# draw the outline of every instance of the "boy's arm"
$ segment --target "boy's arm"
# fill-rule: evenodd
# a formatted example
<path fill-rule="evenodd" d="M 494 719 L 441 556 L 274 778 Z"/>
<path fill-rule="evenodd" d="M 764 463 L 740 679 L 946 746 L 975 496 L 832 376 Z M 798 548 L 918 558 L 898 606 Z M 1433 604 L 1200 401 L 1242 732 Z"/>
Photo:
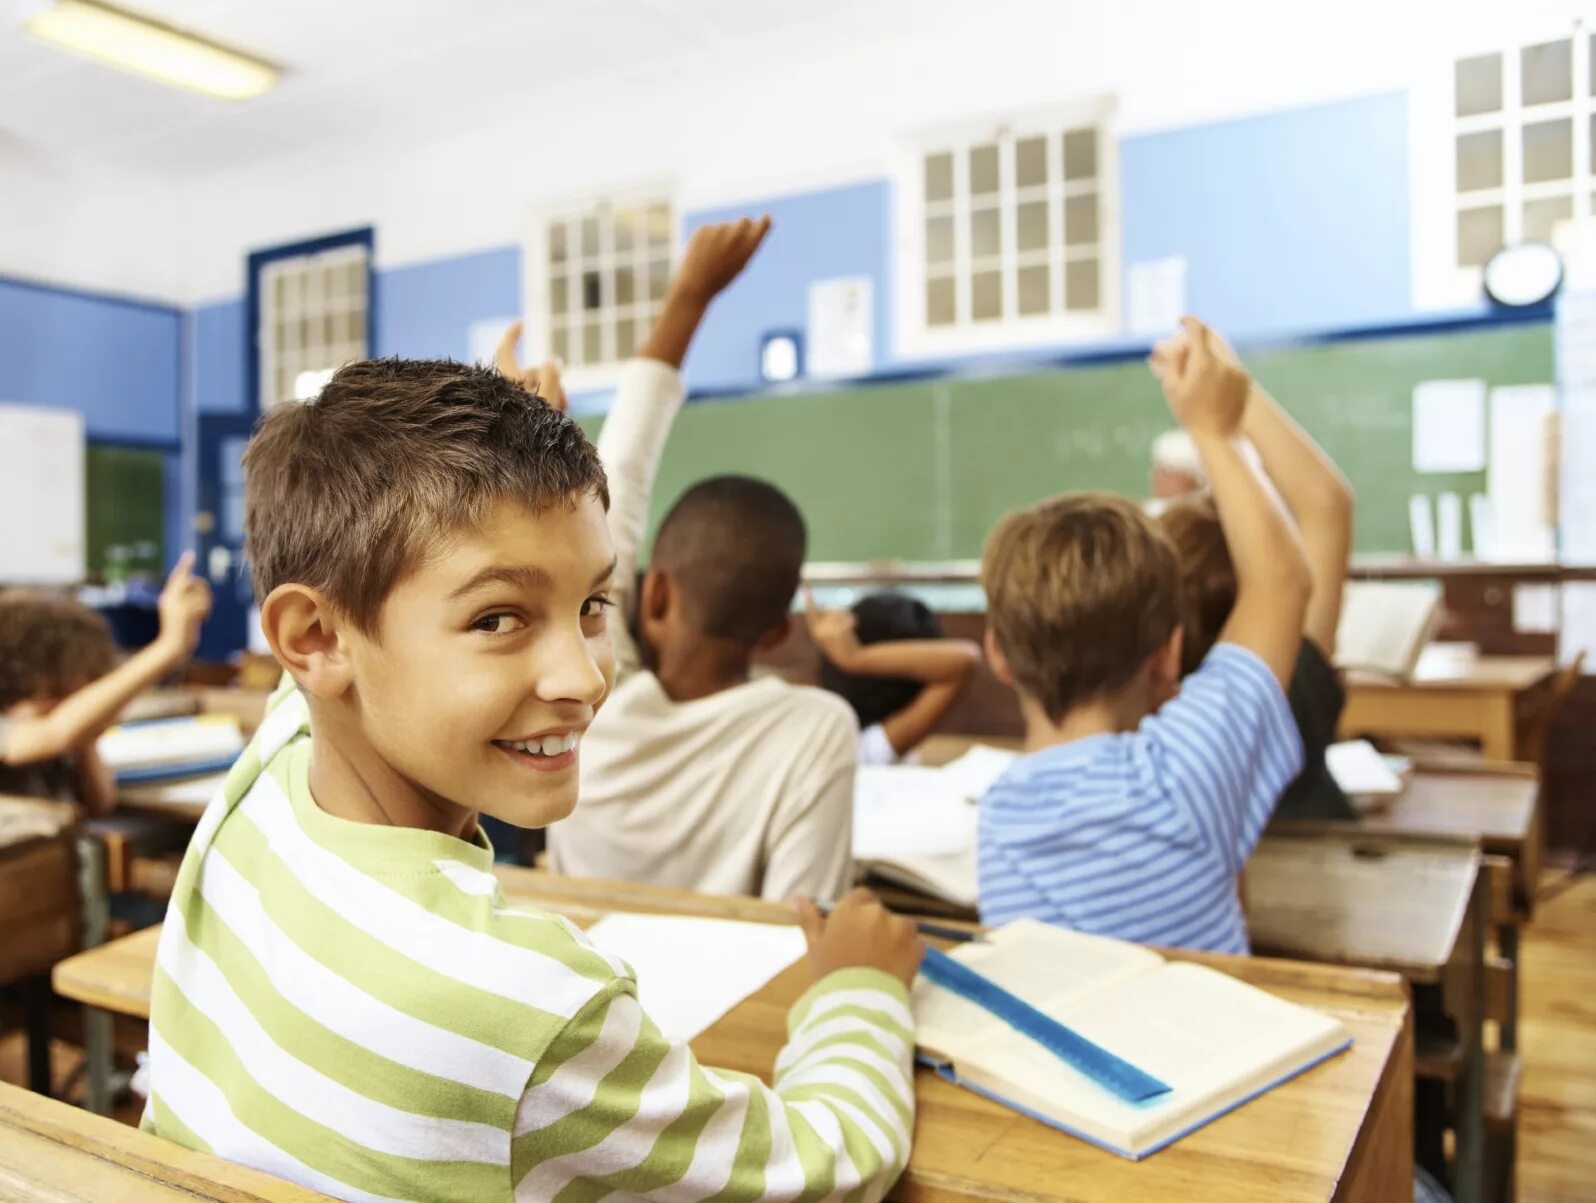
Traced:
<path fill-rule="evenodd" d="M 901 757 L 912 751 L 937 729 L 946 713 L 952 708 L 967 685 L 969 678 L 967 674 L 956 679 L 930 682 L 922 688 L 911 703 L 883 720 L 880 725 L 894 752 Z"/>
<path fill-rule="evenodd" d="M 907 988 L 921 951 L 912 926 L 860 892 L 842 901 L 827 919 L 810 906 L 800 912 L 819 981 L 789 1012 L 789 1041 L 777 1057 L 773 1087 L 751 1075 L 704 1068 L 685 1043 L 669 1043 L 639 1006 L 629 979 L 616 980 L 571 1021 L 539 1061 L 519 1106 L 511 1146 L 511 1177 L 516 1198 L 639 1196 L 665 1201 L 853 1198 L 875 1202 L 885 1196 L 908 1160 L 914 1120 L 913 1064 L 914 1030 Z M 847 925 L 896 951 L 833 958 L 829 970 L 820 963 Z"/>
<path fill-rule="evenodd" d="M 111 671 L 60 701 L 48 714 L 14 719 L 10 725 L 0 759 L 9 764 L 26 764 L 66 755 L 96 738 L 113 723 L 130 701 L 172 670 L 192 652 L 211 603 L 210 586 L 192 574 L 193 552 L 185 552 L 166 582 L 159 600 L 160 628 L 156 640 L 129 657 Z"/>
<path fill-rule="evenodd" d="M 1201 322 L 1184 318 L 1185 334 L 1156 348 L 1151 361 L 1174 414 L 1191 435 L 1204 462 L 1237 577 L 1237 601 L 1218 639 L 1245 647 L 1260 658 L 1283 688 L 1289 681 L 1298 656 L 1310 583 L 1307 567 L 1296 532 L 1242 452 L 1238 437 L 1251 383 L 1245 372 L 1216 351 L 1212 334 Z"/>

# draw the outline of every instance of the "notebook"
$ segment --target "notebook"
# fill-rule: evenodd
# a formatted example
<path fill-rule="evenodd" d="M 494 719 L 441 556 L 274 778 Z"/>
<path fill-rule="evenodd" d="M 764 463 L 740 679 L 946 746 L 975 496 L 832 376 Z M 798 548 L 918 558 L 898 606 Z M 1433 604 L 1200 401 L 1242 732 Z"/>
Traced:
<path fill-rule="evenodd" d="M 237 719 L 226 714 L 127 723 L 108 729 L 100 738 L 96 748 L 120 785 L 200 775 L 227 770 L 246 746 Z"/>
<path fill-rule="evenodd" d="M 1325 752 L 1326 767 L 1342 791 L 1360 812 L 1376 810 L 1402 794 L 1406 788 L 1406 779 L 1411 770 L 1411 763 L 1407 758 L 1384 756 L 1367 740 L 1351 740 L 1330 745 Z"/>
<path fill-rule="evenodd" d="M 1437 620 L 1441 603 L 1441 588 L 1433 582 L 1356 581 L 1346 584 L 1336 639 L 1336 664 L 1341 668 L 1369 671 L 1405 680 L 1413 675 Z"/>
<path fill-rule="evenodd" d="M 1141 946 L 1068 931 L 1033 921 L 1017 921 L 989 933 L 987 942 L 964 945 L 951 955 L 1095 1044 L 1170 1085 L 1172 1091 L 1139 1104 L 1126 1103 L 984 1009 L 921 978 L 912 990 L 920 1056 L 946 1078 L 1132 1161 L 1147 1156 L 1350 1046 L 1352 1037 L 1337 1019 L 1284 1001 L 1213 969 L 1170 961 Z"/>
<path fill-rule="evenodd" d="M 971 908 L 977 904 L 976 845 L 977 806 L 942 769 L 913 766 L 861 766 L 856 775 L 853 841 L 853 858 L 862 872 Z"/>

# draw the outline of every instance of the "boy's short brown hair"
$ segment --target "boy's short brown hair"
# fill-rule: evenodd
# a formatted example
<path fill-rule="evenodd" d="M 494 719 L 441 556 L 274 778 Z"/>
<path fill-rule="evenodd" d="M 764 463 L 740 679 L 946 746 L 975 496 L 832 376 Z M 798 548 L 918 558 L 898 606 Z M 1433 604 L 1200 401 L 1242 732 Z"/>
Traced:
<path fill-rule="evenodd" d="M 313 402 L 279 406 L 261 421 L 244 455 L 246 544 L 257 600 L 290 581 L 316 588 L 366 632 L 375 629 L 382 602 L 397 581 L 449 534 L 481 523 L 496 500 L 511 496 L 539 509 L 590 494 L 608 506 L 607 482 L 596 452 L 576 423 L 494 370 L 452 362 L 389 358 L 358 362 L 340 369 Z"/>
<path fill-rule="evenodd" d="M 0 592 L 0 712 L 22 701 L 63 698 L 109 672 L 117 662 L 118 650 L 103 615 L 68 596 L 35 589 L 15 588 Z"/>
<path fill-rule="evenodd" d="M 1158 522 L 1176 550 L 1181 582 L 1183 628 L 1182 675 L 1193 673 L 1216 642 L 1236 603 L 1237 587 L 1234 566 L 1215 504 L 1210 497 L 1201 496 L 1179 500 L 1161 513 Z"/>
<path fill-rule="evenodd" d="M 1124 686 L 1168 639 L 1179 621 L 1177 565 L 1173 547 L 1137 504 L 1118 496 L 1089 492 L 1062 495 L 1006 516 L 989 535 L 983 554 L 981 580 L 987 599 L 987 619 L 1020 687 L 1056 723 L 1073 707 Z"/>

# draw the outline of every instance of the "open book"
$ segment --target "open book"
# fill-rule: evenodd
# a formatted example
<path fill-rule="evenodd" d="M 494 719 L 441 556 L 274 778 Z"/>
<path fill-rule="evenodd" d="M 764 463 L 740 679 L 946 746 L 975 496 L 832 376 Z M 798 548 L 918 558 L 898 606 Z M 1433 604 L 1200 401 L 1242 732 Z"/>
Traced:
<path fill-rule="evenodd" d="M 1346 584 L 1336 639 L 1335 663 L 1341 668 L 1370 671 L 1405 680 L 1412 676 L 1436 623 L 1441 603 L 1441 588 L 1433 582 L 1356 581 Z"/>
<path fill-rule="evenodd" d="M 943 770 L 916 766 L 862 766 L 856 775 L 853 844 L 853 857 L 861 871 L 972 909 L 977 903 L 976 841 L 977 806 Z"/>
<path fill-rule="evenodd" d="M 96 748 L 121 785 L 215 773 L 228 769 L 246 746 L 237 719 L 229 715 L 207 715 L 121 724 L 106 731 L 99 739 Z"/>
<path fill-rule="evenodd" d="M 1032 921 L 1018 921 L 989 933 L 987 942 L 967 944 L 951 955 L 1087 1039 L 1171 1086 L 1171 1092 L 1139 1104 L 1128 1103 L 1056 1058 L 994 1014 L 921 978 L 912 990 L 920 1054 L 945 1077 L 1133 1161 L 1146 1156 L 1351 1045 L 1350 1033 L 1333 1017 L 1286 1002 L 1217 971 L 1188 963 L 1171 963 L 1145 947 L 1063 930 Z"/>

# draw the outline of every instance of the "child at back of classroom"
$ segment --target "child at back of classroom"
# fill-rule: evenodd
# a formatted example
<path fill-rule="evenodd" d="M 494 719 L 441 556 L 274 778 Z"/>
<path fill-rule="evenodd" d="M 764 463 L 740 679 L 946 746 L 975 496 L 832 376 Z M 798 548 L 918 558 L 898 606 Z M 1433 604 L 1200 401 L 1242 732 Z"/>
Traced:
<path fill-rule="evenodd" d="M 881 592 L 863 597 L 850 610 L 823 611 L 806 591 L 806 612 L 809 630 L 821 657 L 821 685 L 850 703 L 859 724 L 859 764 L 886 765 L 914 762 L 917 748 L 936 728 L 963 692 L 980 659 L 980 647 L 973 642 L 946 638 L 935 614 L 923 603 L 903 593 Z"/>
<path fill-rule="evenodd" d="M 1237 567 L 1238 598 L 1218 641 L 1196 672 L 1181 683 L 1180 591 L 1175 550 L 1141 508 L 1126 499 L 1096 494 L 1066 494 L 1006 517 L 989 536 L 981 564 L 988 604 L 988 652 L 998 677 L 1016 688 L 1026 726 L 1026 751 L 982 799 L 978 842 L 980 909 L 989 924 L 1027 917 L 1132 941 L 1240 953 L 1249 947 L 1235 882 L 1280 793 L 1301 768 L 1301 744 L 1282 688 L 1295 663 L 1308 591 L 1308 574 L 1295 533 L 1245 459 L 1237 438 L 1249 387 L 1245 372 L 1216 352 L 1208 329 L 1188 318 L 1183 336 L 1159 348 L 1152 360 L 1174 414 L 1191 435 L 1203 459 Z"/>
<path fill-rule="evenodd" d="M 1282 794 L 1275 813 L 1283 817 L 1353 820 L 1357 814 L 1326 765 L 1325 751 L 1334 740 L 1346 694 L 1333 660 L 1352 542 L 1354 495 L 1344 475 L 1269 393 L 1253 381 L 1240 428 L 1297 524 L 1310 572 L 1311 587 L 1304 615 L 1298 654 L 1288 686 L 1288 698 L 1304 747 L 1304 768 Z M 1157 516 L 1178 554 L 1185 600 L 1182 672 L 1194 672 L 1216 641 L 1236 602 L 1236 571 L 1219 514 L 1211 498 L 1204 494 L 1175 500 Z M 1216 335 L 1215 352 L 1235 363 L 1234 352 Z"/>
<path fill-rule="evenodd" d="M 773 1083 L 701 1066 L 687 1045 L 667 1042 L 639 1004 L 635 977 L 562 917 L 505 900 L 477 814 L 532 828 L 558 821 L 576 805 L 583 737 L 609 694 L 615 670 L 608 617 L 618 582 L 605 469 L 576 424 L 502 374 L 454 363 L 383 360 L 344 366 L 310 405 L 279 407 L 264 419 L 246 453 L 246 536 L 264 632 L 287 676 L 265 721 L 201 821 L 175 883 L 151 989 L 149 1131 L 348 1200 L 473 1201 L 646 1196 L 668 1199 L 881 1199 L 906 1163 L 913 1126 L 913 1020 L 906 993 L 922 950 L 914 928 L 859 891 L 824 917 L 812 903 L 799 904 L 816 983 L 789 1015 L 791 1043 L 778 1059 Z M 748 223 L 702 231 L 689 247 L 671 295 L 698 314 L 758 244 Z M 561 396 L 550 372 L 534 382 Z"/>
<path fill-rule="evenodd" d="M 154 641 L 122 661 L 103 616 L 74 599 L 42 590 L 18 588 L 0 592 L 0 793 L 76 802 L 90 815 L 104 815 L 115 807 L 115 785 L 109 770 L 98 755 L 96 741 L 136 696 L 179 666 L 192 653 L 211 604 L 209 585 L 192 575 L 193 553 L 184 553 L 158 599 L 159 633 Z"/>

